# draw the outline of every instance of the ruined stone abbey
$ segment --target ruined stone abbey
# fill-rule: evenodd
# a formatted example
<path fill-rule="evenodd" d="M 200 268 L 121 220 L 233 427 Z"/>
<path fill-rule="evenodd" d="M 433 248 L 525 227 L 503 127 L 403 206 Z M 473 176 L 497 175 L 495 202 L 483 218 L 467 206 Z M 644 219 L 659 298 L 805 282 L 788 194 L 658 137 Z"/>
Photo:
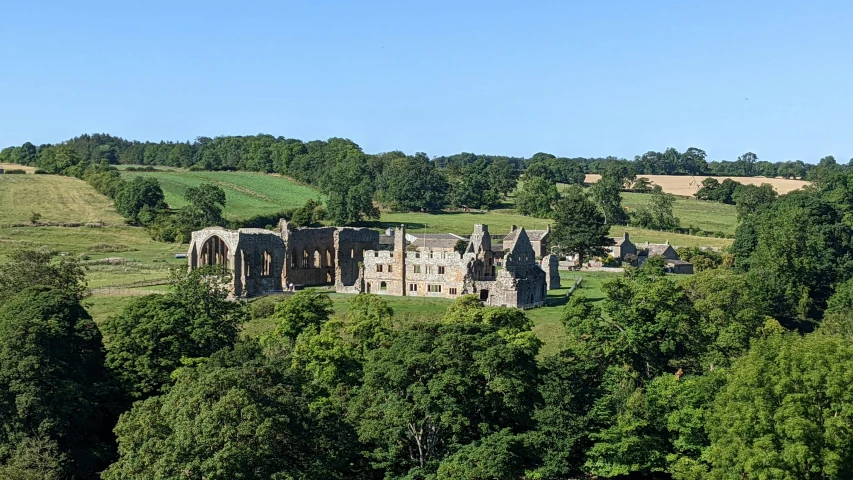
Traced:
<path fill-rule="evenodd" d="M 493 247 L 487 225 L 476 225 L 464 253 L 444 249 L 414 248 L 408 244 L 404 225 L 394 230 L 389 242 L 382 242 L 378 232 L 366 228 L 332 227 L 290 229 L 285 220 L 280 220 L 277 232 L 261 229 L 228 230 L 220 227 L 210 227 L 193 233 L 187 257 L 190 269 L 215 264 L 226 266 L 233 276 L 228 287 L 235 297 L 249 297 L 285 291 L 290 284 L 298 288 L 313 286 L 334 285 L 335 291 L 341 293 L 369 293 L 405 296 L 455 298 L 467 294 L 475 294 L 487 305 L 529 308 L 544 305 L 549 288 L 559 288 L 559 276 L 556 259 L 545 255 L 540 266 L 528 235 L 523 228 L 514 233 L 512 242 L 507 251 Z"/>

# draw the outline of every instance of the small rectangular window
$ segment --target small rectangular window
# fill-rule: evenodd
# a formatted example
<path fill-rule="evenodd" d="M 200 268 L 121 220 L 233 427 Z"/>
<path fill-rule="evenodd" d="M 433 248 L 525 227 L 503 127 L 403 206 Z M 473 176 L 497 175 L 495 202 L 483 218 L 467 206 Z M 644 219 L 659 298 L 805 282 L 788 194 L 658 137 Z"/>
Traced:
<path fill-rule="evenodd" d="M 413 268 L 413 273 L 421 273 L 421 266 L 419 265 L 414 265 Z"/>
<path fill-rule="evenodd" d="M 388 273 L 392 273 L 392 265 L 387 265 L 387 271 Z"/>
<path fill-rule="evenodd" d="M 438 274 L 442 275 L 445 274 L 445 267 L 443 266 L 439 266 L 438 269 Z"/>
<path fill-rule="evenodd" d="M 417 284 L 411 283 L 413 284 L 409 284 L 409 291 L 412 292 L 417 292 Z"/>
<path fill-rule="evenodd" d="M 425 271 L 426 274 L 430 274 L 432 273 L 432 269 L 431 266 L 425 266 L 426 270 Z"/>
<path fill-rule="evenodd" d="M 457 295 L 457 289 L 452 287 L 450 288 L 449 289 L 449 294 L 452 295 Z"/>
<path fill-rule="evenodd" d="M 377 264 L 376 267 L 376 272 L 382 272 L 383 270 L 383 265 L 379 264 Z"/>
<path fill-rule="evenodd" d="M 441 285 L 435 284 L 432 284 L 428 285 L 428 291 L 432 293 L 440 293 L 441 291 Z"/>

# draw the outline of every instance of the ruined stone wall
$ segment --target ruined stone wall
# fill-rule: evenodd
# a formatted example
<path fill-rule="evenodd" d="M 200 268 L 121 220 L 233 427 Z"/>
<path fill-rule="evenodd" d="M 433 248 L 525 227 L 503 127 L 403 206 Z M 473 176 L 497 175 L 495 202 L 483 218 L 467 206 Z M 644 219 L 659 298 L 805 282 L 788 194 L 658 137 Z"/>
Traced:
<path fill-rule="evenodd" d="M 561 287 L 559 271 L 559 259 L 554 255 L 546 255 L 541 262 L 541 266 L 546 275 L 546 284 L 549 290 L 558 289 Z"/>
<path fill-rule="evenodd" d="M 261 229 L 240 229 L 238 249 L 240 253 L 239 260 L 240 268 L 235 267 L 233 272 L 236 279 L 242 285 L 243 293 L 249 297 L 270 293 L 281 292 L 283 288 L 282 280 L 285 261 L 285 246 L 283 241 L 276 233 Z"/>
<path fill-rule="evenodd" d="M 364 291 L 375 294 L 383 294 L 401 296 L 405 295 L 403 287 L 402 276 L 400 270 L 399 262 L 396 262 L 398 252 L 370 250 L 367 250 L 363 261 L 364 269 L 363 279 L 364 285 Z"/>
<path fill-rule="evenodd" d="M 334 277 L 336 291 L 342 293 L 359 293 L 364 291 L 362 275 L 362 270 L 359 264 L 364 262 L 365 254 L 368 250 L 377 250 L 379 245 L 379 232 L 364 228 L 339 228 L 334 235 L 334 243 L 337 254 L 337 260 L 335 264 L 335 273 Z"/>
<path fill-rule="evenodd" d="M 284 263 L 284 245 L 282 240 L 276 233 L 261 229 L 251 229 L 229 230 L 219 227 L 213 227 L 193 232 L 188 253 L 188 268 L 192 270 L 215 263 L 225 266 L 232 276 L 227 288 L 232 295 L 238 297 L 245 296 L 249 297 L 282 290 L 281 274 Z M 216 259 L 210 255 L 211 249 L 217 242 L 221 242 Z"/>
<path fill-rule="evenodd" d="M 296 286 L 314 286 L 331 284 L 335 282 L 336 269 L 335 268 L 336 250 L 335 235 L 338 229 L 334 227 L 323 227 L 321 228 L 302 228 L 291 231 L 283 230 L 282 234 L 287 250 L 283 278 L 284 283 L 291 283 Z"/>
<path fill-rule="evenodd" d="M 495 281 L 491 282 L 475 282 L 474 287 L 478 289 L 477 293 L 486 305 L 511 307 L 516 308 L 532 308 L 544 305 L 547 298 L 547 286 L 545 282 L 545 272 L 537 265 L 524 265 L 526 266 L 515 267 L 512 271 L 505 269 L 499 272 Z"/>

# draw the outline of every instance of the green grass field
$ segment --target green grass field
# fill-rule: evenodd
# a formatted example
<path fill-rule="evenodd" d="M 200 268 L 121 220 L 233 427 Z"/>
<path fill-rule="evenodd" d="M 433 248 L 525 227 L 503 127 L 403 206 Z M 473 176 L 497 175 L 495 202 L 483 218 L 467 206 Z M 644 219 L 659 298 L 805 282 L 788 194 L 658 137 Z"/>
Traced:
<path fill-rule="evenodd" d="M 83 222 L 103 222 L 111 224 L 123 224 L 124 220 L 114 209 L 110 200 L 97 192 L 85 182 L 75 178 L 52 175 L 0 175 L 0 226 L 16 223 L 30 222 L 31 212 L 41 213 L 41 221 L 68 223 Z"/>
<path fill-rule="evenodd" d="M 722 232 L 727 235 L 734 236 L 737 225 L 736 211 L 734 206 L 720 203 L 693 199 L 677 198 L 674 203 L 673 208 L 674 215 L 679 218 L 682 227 L 694 226 L 710 232 Z M 650 203 L 651 194 L 622 192 L 623 204 L 630 212 Z"/>
<path fill-rule="evenodd" d="M 166 202 L 173 208 L 180 208 L 186 204 L 184 196 L 187 189 L 205 183 L 213 183 L 224 189 L 226 196 L 226 207 L 223 213 L 228 220 L 245 219 L 256 215 L 276 213 L 301 206 L 309 199 L 319 199 L 323 197 L 316 190 L 296 183 L 284 177 L 248 172 L 211 172 L 205 171 L 143 172 L 129 172 L 123 171 L 122 176 L 128 180 L 141 175 L 158 179 L 166 197 Z"/>
<path fill-rule="evenodd" d="M 726 235 L 733 236 L 737 226 L 736 210 L 734 206 L 715 202 L 676 197 L 673 207 L 673 214 L 679 218 L 682 227 L 693 226 L 709 232 L 721 232 Z M 621 192 L 622 204 L 629 212 L 634 211 L 640 207 L 649 205 L 651 198 L 651 194 L 627 192 Z M 568 185 L 558 183 L 558 190 L 563 191 Z M 728 241 L 723 244 L 728 245 L 732 241 Z M 686 244 L 678 244 L 684 246 L 690 246 Z M 643 239 L 642 241 L 652 241 Z"/>

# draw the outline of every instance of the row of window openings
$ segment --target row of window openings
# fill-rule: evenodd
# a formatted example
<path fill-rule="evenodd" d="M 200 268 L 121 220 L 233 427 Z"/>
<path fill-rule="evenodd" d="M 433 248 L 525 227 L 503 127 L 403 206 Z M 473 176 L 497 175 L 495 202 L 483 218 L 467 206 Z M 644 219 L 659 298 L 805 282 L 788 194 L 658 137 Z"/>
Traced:
<path fill-rule="evenodd" d="M 433 270 L 433 266 L 423 266 L 424 268 L 420 265 L 413 265 L 412 268 L 412 272 L 417 274 L 422 273 L 422 269 L 426 274 L 432 274 Z M 381 272 L 393 273 L 392 265 L 378 264 L 376 266 L 376 272 L 383 273 Z M 437 266 L 437 272 L 440 276 L 445 274 L 445 266 Z"/>
<path fill-rule="evenodd" d="M 412 265 L 412 272 L 417 274 L 422 273 L 429 274 L 433 274 L 433 267 L 428 265 L 423 267 L 423 270 L 421 265 Z M 441 275 L 445 274 L 445 266 L 437 266 L 437 274 Z"/>
<path fill-rule="evenodd" d="M 427 284 L 427 291 L 430 293 L 442 293 L 442 285 L 438 284 Z M 409 286 L 409 292 L 418 292 L 418 284 L 410 283 Z M 457 295 L 457 288 L 451 286 L 448 290 L 449 295 Z"/>
<path fill-rule="evenodd" d="M 272 257 L 268 251 L 264 251 L 261 256 L 261 276 L 267 277 L 272 276 L 273 272 Z M 252 268 L 251 254 L 247 254 L 243 252 L 245 277 L 250 277 L 253 275 Z"/>
<path fill-rule="evenodd" d="M 323 258 L 323 254 L 319 251 L 315 250 L 312 256 L 307 250 L 303 250 L 302 255 L 301 268 L 314 268 L 333 267 L 333 255 L 330 250 L 326 251 L 325 259 Z M 293 250 L 290 259 L 290 268 L 297 268 L 297 258 L 298 258 L 296 250 Z"/>

